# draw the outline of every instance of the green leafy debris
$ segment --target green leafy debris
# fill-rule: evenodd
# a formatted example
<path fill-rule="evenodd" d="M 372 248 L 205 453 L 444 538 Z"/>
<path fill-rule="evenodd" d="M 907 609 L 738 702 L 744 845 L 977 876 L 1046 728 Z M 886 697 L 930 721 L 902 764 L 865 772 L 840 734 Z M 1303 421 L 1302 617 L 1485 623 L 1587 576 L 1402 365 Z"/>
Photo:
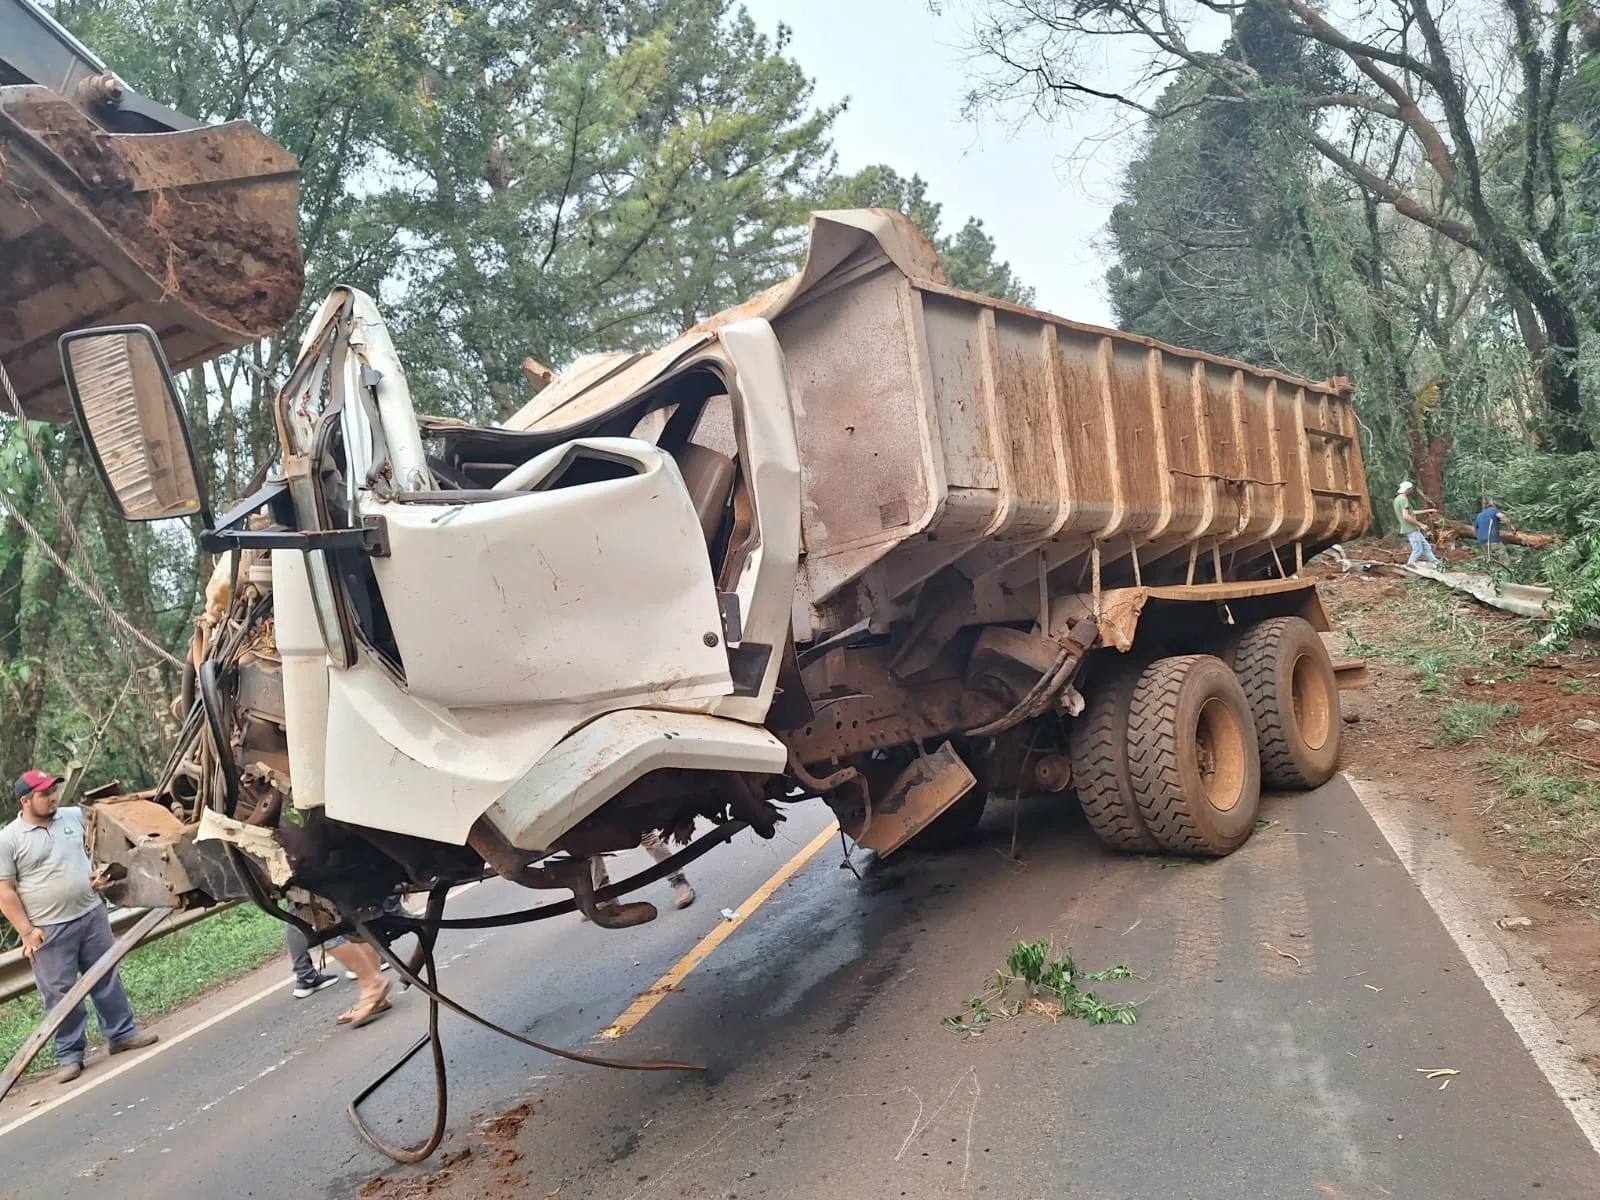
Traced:
<path fill-rule="evenodd" d="M 1025 1011 L 1035 1011 L 1054 1020 L 1069 1016 L 1096 1025 L 1109 1024 L 1132 1025 L 1137 1021 L 1137 1002 L 1107 1003 L 1094 993 L 1077 987 L 1078 981 L 1099 983 L 1133 978 L 1131 968 L 1120 964 L 1089 972 L 1081 972 L 1070 952 L 1056 954 L 1051 943 L 1043 940 L 1018 942 L 1006 956 L 1004 968 L 997 971 L 994 982 L 984 992 L 969 999 L 961 1012 L 944 1018 L 941 1025 L 964 1036 L 980 1036 L 994 1021 L 1014 1019 Z M 1014 995 L 1020 984 L 1021 998 Z"/>

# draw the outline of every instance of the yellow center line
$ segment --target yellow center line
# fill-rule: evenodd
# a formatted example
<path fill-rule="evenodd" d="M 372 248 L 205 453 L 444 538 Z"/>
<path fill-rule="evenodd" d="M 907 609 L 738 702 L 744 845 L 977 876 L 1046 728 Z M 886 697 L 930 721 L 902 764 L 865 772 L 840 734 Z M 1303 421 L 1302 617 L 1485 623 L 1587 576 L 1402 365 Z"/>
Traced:
<path fill-rule="evenodd" d="M 618 1039 L 633 1028 L 648 1014 L 702 962 L 788 880 L 834 837 L 838 830 L 837 824 L 830 824 L 754 892 L 737 910 L 739 919 L 721 921 L 650 988 L 644 992 L 609 1026 L 598 1035 L 604 1039 Z"/>

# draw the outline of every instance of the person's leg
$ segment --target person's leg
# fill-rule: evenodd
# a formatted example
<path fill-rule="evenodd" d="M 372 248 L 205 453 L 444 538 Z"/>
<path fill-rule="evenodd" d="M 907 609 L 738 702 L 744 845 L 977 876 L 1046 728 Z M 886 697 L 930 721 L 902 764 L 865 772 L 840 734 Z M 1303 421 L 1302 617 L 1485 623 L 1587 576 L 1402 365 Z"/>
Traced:
<path fill-rule="evenodd" d="M 338 984 L 337 975 L 321 971 L 311 953 L 307 937 L 298 926 L 286 923 L 285 930 L 286 945 L 291 959 L 294 983 L 293 994 L 296 999 L 304 999 L 317 992 Z"/>
<path fill-rule="evenodd" d="M 315 987 L 322 977 L 311 956 L 309 944 L 303 932 L 295 924 L 285 924 L 285 939 L 292 966 L 293 976 L 296 984 L 303 988 Z"/>
<path fill-rule="evenodd" d="M 1423 550 L 1429 563 L 1435 568 L 1442 569 L 1443 565 L 1441 561 L 1436 555 L 1430 543 L 1425 534 L 1419 534 Z"/>
<path fill-rule="evenodd" d="M 697 895 L 685 876 L 681 871 L 668 876 L 675 893 L 675 907 L 682 909 L 694 903 Z M 656 862 L 660 863 L 671 857 L 674 852 L 658 834 L 653 831 L 644 833 L 640 843 Z"/>
<path fill-rule="evenodd" d="M 121 982 L 119 965 L 104 976 L 90 992 L 102 1034 L 113 1049 L 135 1040 L 139 1034 L 132 1007 Z M 116 942 L 104 906 L 98 905 L 93 911 L 72 924 L 83 926 L 78 939 L 78 969 L 80 974 L 88 971 Z"/>
<path fill-rule="evenodd" d="M 1426 558 L 1433 565 L 1437 566 L 1438 562 L 1424 533 L 1419 530 L 1414 530 L 1409 533 L 1410 554 L 1406 565 L 1413 565 L 1420 559 Z"/>
<path fill-rule="evenodd" d="M 357 978 L 361 990 L 357 1003 L 338 1018 L 341 1024 L 363 1025 L 390 1007 L 388 1000 L 389 984 L 381 975 L 381 959 L 376 950 L 365 943 L 357 944 L 341 940 L 336 944 L 328 946 L 329 953 Z"/>
<path fill-rule="evenodd" d="M 605 855 L 592 855 L 589 860 L 592 886 L 597 891 L 610 885 L 609 875 Z M 588 915 L 579 910 L 579 922 L 587 923 L 589 919 Z"/>
<path fill-rule="evenodd" d="M 72 922 L 46 928 L 47 940 L 34 954 L 31 965 L 41 1004 L 48 1015 L 74 985 L 78 977 L 77 963 L 78 959 L 77 933 L 70 927 L 78 923 Z M 82 1063 L 86 1042 L 87 1015 L 84 1003 L 80 1000 L 57 1029 L 54 1039 L 57 1062 L 63 1066 Z"/>

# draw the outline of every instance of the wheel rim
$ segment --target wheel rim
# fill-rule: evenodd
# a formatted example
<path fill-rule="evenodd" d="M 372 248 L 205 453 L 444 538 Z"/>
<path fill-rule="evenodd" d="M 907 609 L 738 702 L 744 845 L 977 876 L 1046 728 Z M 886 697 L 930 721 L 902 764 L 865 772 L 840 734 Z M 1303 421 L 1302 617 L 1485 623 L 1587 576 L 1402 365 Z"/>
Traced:
<path fill-rule="evenodd" d="M 1231 811 L 1242 800 L 1246 773 L 1244 737 L 1237 716 L 1223 700 L 1213 697 L 1205 702 L 1199 713 L 1194 737 L 1196 762 L 1202 786 L 1212 807 L 1223 812 Z"/>
<path fill-rule="evenodd" d="M 1291 675 L 1292 708 L 1297 728 L 1303 743 L 1311 750 L 1321 749 L 1329 738 L 1332 725 L 1332 707 L 1325 683 L 1311 654 L 1302 654 L 1295 660 Z"/>

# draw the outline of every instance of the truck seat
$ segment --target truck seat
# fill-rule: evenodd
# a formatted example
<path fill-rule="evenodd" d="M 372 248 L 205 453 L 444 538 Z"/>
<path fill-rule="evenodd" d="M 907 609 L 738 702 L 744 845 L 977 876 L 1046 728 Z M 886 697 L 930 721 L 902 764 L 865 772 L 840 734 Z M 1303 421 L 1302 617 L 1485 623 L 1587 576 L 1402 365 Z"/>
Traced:
<path fill-rule="evenodd" d="M 717 561 L 723 519 L 730 501 L 737 472 L 734 460 L 717 450 L 691 442 L 686 442 L 670 452 L 682 476 L 696 512 L 714 565 Z"/>

